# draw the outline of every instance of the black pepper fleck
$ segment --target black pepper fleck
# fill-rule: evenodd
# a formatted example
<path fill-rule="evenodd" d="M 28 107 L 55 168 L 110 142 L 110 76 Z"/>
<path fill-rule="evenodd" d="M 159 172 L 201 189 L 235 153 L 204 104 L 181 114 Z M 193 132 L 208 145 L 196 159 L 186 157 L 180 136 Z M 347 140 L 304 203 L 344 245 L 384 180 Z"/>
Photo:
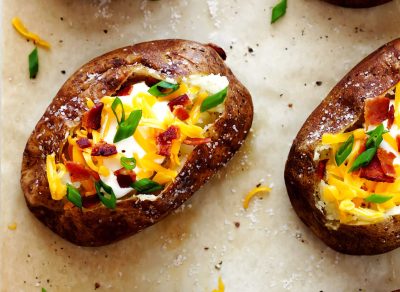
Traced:
<path fill-rule="evenodd" d="M 100 284 L 96 282 L 94 285 L 95 286 L 95 290 L 99 288 L 100 288 Z"/>
<path fill-rule="evenodd" d="M 319 86 L 323 85 L 322 84 L 322 81 L 316 81 L 316 85 Z"/>
<path fill-rule="evenodd" d="M 109 32 L 107 31 L 109 30 L 105 29 L 102 31 L 106 34 Z"/>
<path fill-rule="evenodd" d="M 65 70 L 61 70 L 61 71 L 62 74 L 66 74 L 66 71 Z"/>

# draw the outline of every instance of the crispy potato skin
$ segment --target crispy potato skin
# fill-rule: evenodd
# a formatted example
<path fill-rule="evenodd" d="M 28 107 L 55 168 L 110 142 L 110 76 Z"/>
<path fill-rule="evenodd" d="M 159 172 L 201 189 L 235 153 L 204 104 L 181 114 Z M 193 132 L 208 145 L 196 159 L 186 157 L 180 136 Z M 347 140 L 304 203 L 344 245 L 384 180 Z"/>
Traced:
<path fill-rule="evenodd" d="M 111 243 L 134 234 L 155 223 L 177 208 L 205 183 L 215 172 L 226 164 L 244 141 L 251 126 L 253 117 L 253 107 L 251 97 L 248 91 L 235 77 L 231 71 L 225 64 L 220 54 L 224 54 L 223 50 L 212 44 L 204 45 L 191 41 L 172 39 L 140 43 L 113 51 L 94 59 L 82 67 L 69 78 L 61 88 L 37 124 L 26 145 L 23 155 L 21 178 L 21 184 L 27 205 L 36 217 L 57 234 L 75 244 L 85 246 L 99 246 Z M 100 204 L 95 208 L 82 211 L 78 208 L 64 209 L 65 201 L 54 201 L 51 197 L 46 176 L 45 165 L 46 155 L 58 151 L 62 146 L 71 127 L 79 123 L 81 116 L 86 110 L 86 98 L 98 101 L 103 95 L 113 95 L 127 79 L 133 77 L 138 66 L 154 69 L 162 76 L 181 77 L 196 73 L 225 75 L 229 80 L 229 88 L 225 103 L 225 111 L 215 123 L 210 131 L 212 143 L 200 145 L 195 148 L 175 180 L 160 194 L 161 198 L 154 201 L 144 201 L 134 198 L 117 201 L 117 206 L 115 210 L 108 209 Z"/>
<path fill-rule="evenodd" d="M 316 109 L 311 113 L 294 140 L 286 163 L 285 174 L 285 181 L 289 197 L 295 211 L 302 221 L 322 240 L 330 247 L 342 253 L 358 255 L 370 255 L 382 253 L 392 250 L 400 246 L 400 216 L 395 216 L 380 223 L 362 226 L 342 225 L 336 230 L 331 229 L 326 226 L 327 221 L 324 214 L 316 207 L 317 199 L 315 195 L 320 181 L 315 172 L 318 162 L 314 160 L 314 150 L 321 142 L 321 138 L 324 133 L 339 133 L 344 132 L 356 123 L 363 120 L 364 102 L 366 98 L 373 98 L 386 91 L 400 81 L 400 39 L 396 39 L 380 48 L 367 57 L 351 70 L 332 90 Z"/>
<path fill-rule="evenodd" d="M 366 8 L 376 6 L 390 2 L 391 0 L 324 0 L 324 1 L 337 5 L 345 7 L 354 8 Z"/>

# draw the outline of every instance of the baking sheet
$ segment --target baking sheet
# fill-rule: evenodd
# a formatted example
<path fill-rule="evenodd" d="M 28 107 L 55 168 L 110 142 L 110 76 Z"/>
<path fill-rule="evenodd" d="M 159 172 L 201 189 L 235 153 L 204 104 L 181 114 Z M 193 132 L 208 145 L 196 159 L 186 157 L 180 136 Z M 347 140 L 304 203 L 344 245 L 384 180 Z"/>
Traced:
<path fill-rule="evenodd" d="M 400 1 L 370 9 L 352 10 L 335 7 L 317 0 L 289 0 L 287 14 L 273 26 L 269 24 L 270 12 L 275 0 L 210 0 L 206 1 L 184 0 L 137 1 L 131 0 L 14 0 L 3 2 L 2 16 L 1 145 L 0 220 L 0 291 L 39 291 L 42 287 L 50 291 L 210 291 L 217 286 L 218 276 L 222 278 L 228 291 L 389 291 L 400 287 L 400 250 L 377 256 L 365 257 L 348 256 L 334 252 L 318 240 L 299 220 L 292 209 L 284 186 L 283 175 L 284 165 L 291 142 L 306 117 L 342 76 L 364 56 L 386 42 L 399 36 L 400 18 Z M 138 42 L 160 38 L 185 38 L 205 42 L 214 42 L 225 48 L 228 56 L 227 63 L 252 94 L 255 108 L 254 128 L 243 148 L 225 168 L 177 212 L 154 226 L 126 240 L 102 248 L 81 248 L 68 243 L 44 227 L 26 208 L 19 182 L 22 154 L 27 138 L 48 104 L 67 77 L 88 60 L 112 49 Z M 40 71 L 36 80 L 28 79 L 27 56 L 34 47 L 14 31 L 10 23 L 13 16 L 19 16 L 30 30 L 38 33 L 53 45 L 50 51 L 39 49 Z M 248 210 L 242 209 L 242 200 L 246 193 L 260 181 L 274 188 L 269 195 L 252 201 Z M 17 223 L 17 230 L 9 230 L 8 225 Z"/>

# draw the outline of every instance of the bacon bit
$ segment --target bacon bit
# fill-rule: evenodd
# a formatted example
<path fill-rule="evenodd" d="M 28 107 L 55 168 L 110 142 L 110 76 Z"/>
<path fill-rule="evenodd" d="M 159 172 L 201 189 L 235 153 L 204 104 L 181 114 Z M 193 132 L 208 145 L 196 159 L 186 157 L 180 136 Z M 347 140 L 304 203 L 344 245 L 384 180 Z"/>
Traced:
<path fill-rule="evenodd" d="M 82 126 L 88 129 L 98 130 L 101 126 L 101 115 L 104 104 L 100 102 L 96 104 L 91 109 L 84 114 L 82 121 Z"/>
<path fill-rule="evenodd" d="M 123 188 L 128 188 L 130 187 L 132 183 L 136 181 L 136 173 L 132 170 L 128 170 L 124 168 L 117 169 L 119 170 L 114 171 L 114 175 L 117 177 L 117 181 L 120 187 Z"/>
<path fill-rule="evenodd" d="M 361 178 L 365 178 L 372 181 L 393 183 L 394 182 L 394 178 L 386 175 L 382 168 L 381 164 L 377 156 L 378 155 L 376 155 L 369 164 L 369 165 L 360 169 L 360 176 Z"/>
<path fill-rule="evenodd" d="M 125 96 L 130 95 L 131 91 L 132 91 L 133 87 L 132 85 L 128 85 L 124 84 L 116 93 L 115 95 L 118 96 Z"/>
<path fill-rule="evenodd" d="M 380 148 L 378 148 L 377 152 L 377 156 L 380 162 L 384 173 L 388 176 L 392 177 L 396 177 L 396 173 L 395 169 L 393 165 L 393 162 L 396 156 L 392 153 Z"/>
<path fill-rule="evenodd" d="M 175 107 L 178 106 L 186 107 L 187 106 L 192 104 L 190 99 L 189 98 L 187 94 L 184 94 L 168 102 L 168 106 L 169 106 L 171 112 L 173 112 Z"/>
<path fill-rule="evenodd" d="M 212 141 L 211 138 L 186 138 L 182 143 L 187 145 L 191 145 L 195 146 L 208 143 Z"/>
<path fill-rule="evenodd" d="M 321 181 L 324 177 L 325 173 L 326 165 L 328 161 L 329 160 L 322 160 L 318 162 L 318 167 L 317 165 L 316 174 L 317 176 Z"/>
<path fill-rule="evenodd" d="M 173 114 L 179 119 L 183 121 L 187 120 L 190 116 L 187 110 L 185 109 L 181 106 L 176 106 L 173 111 Z"/>
<path fill-rule="evenodd" d="M 156 140 L 158 147 L 159 145 L 158 154 L 167 157 L 171 155 L 170 154 L 172 143 L 173 140 L 179 138 L 179 128 L 175 126 L 171 126 L 167 128 L 167 130 L 157 135 Z"/>
<path fill-rule="evenodd" d="M 384 120 L 388 119 L 388 113 L 389 109 L 390 99 L 385 97 L 378 97 L 374 98 L 366 99 L 365 104 L 364 116 L 367 128 L 370 125 L 377 125 L 384 121 Z"/>
<path fill-rule="evenodd" d="M 82 149 L 83 149 L 87 148 L 91 146 L 91 143 L 88 138 L 79 138 L 76 142 L 78 146 Z"/>
<path fill-rule="evenodd" d="M 79 163 L 74 162 L 70 161 L 68 161 L 64 163 L 70 175 L 71 179 L 72 182 L 76 182 L 79 181 L 79 182 L 93 178 L 98 181 L 100 178 L 98 173 L 94 171 Z"/>
<path fill-rule="evenodd" d="M 93 146 L 91 154 L 93 156 L 110 156 L 118 153 L 115 145 L 106 143 L 104 142 L 100 142 L 102 143 L 97 143 L 97 144 Z"/>
<path fill-rule="evenodd" d="M 388 129 L 392 129 L 391 128 L 394 122 L 394 107 L 395 106 L 391 105 L 388 112 L 388 121 L 387 125 Z"/>

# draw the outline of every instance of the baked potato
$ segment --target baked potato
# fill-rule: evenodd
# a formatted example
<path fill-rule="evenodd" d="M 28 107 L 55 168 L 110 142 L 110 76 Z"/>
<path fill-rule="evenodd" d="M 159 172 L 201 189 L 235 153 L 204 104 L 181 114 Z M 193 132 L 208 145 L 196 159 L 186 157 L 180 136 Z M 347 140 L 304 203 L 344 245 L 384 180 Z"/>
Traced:
<path fill-rule="evenodd" d="M 23 155 L 21 178 L 21 186 L 29 209 L 37 218 L 53 231 L 72 243 L 83 246 L 99 246 L 108 244 L 132 235 L 157 222 L 181 205 L 215 173 L 228 162 L 244 141 L 252 124 L 253 108 L 250 94 L 224 63 L 225 53 L 221 48 L 213 44 L 203 45 L 192 41 L 172 39 L 140 43 L 113 51 L 96 58 L 83 66 L 66 81 L 48 107 L 28 139 Z"/>
<path fill-rule="evenodd" d="M 366 8 L 380 5 L 392 1 L 390 0 L 324 0 L 324 1 L 337 5 L 345 7 L 354 8 Z"/>
<path fill-rule="evenodd" d="M 359 63 L 338 83 L 307 119 L 294 140 L 287 159 L 284 177 L 289 197 L 295 211 L 302 221 L 323 241 L 332 248 L 342 253 L 358 255 L 371 255 L 387 252 L 400 246 L 400 162 L 399 158 L 400 139 L 400 39 L 396 39 L 375 51 Z"/>

